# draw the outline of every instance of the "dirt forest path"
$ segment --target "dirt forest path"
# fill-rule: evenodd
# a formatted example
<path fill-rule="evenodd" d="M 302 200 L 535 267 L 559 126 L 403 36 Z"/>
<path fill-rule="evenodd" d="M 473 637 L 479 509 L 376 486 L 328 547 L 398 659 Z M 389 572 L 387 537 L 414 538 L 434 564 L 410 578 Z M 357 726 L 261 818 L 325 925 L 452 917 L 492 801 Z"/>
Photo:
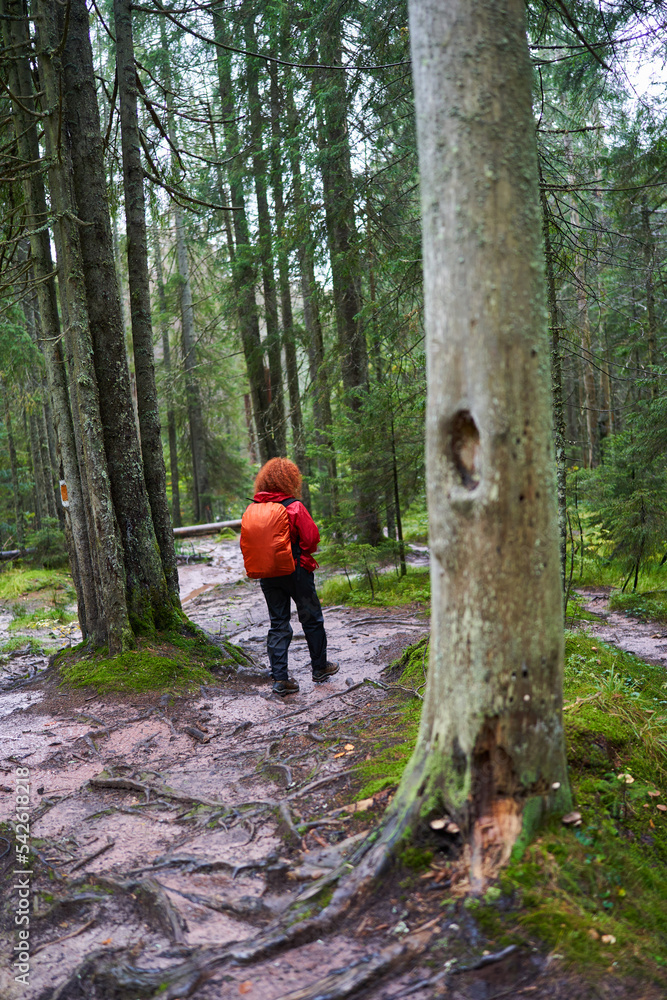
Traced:
<path fill-rule="evenodd" d="M 643 622 L 632 616 L 623 612 L 609 611 L 608 604 L 611 587 L 587 587 L 577 589 L 584 602 L 583 606 L 588 613 L 596 615 L 598 620 L 585 622 L 583 626 L 605 641 L 650 663 L 667 667 L 667 626 L 650 622 Z"/>
<path fill-rule="evenodd" d="M 86 956 L 99 952 L 132 957 L 137 966 L 156 970 L 183 960 L 194 948 L 221 948 L 249 938 L 287 906 L 298 891 L 342 862 L 346 852 L 365 834 L 351 813 L 334 808 L 354 801 L 352 770 L 374 741 L 374 721 L 382 720 L 386 699 L 380 672 L 408 645 L 428 633 L 428 619 L 411 609 L 325 609 L 330 657 L 341 661 L 340 673 L 325 685 L 312 684 L 304 635 L 295 615 L 289 668 L 302 686 L 299 694 L 283 701 L 271 693 L 265 648 L 268 617 L 259 584 L 244 580 L 237 543 L 196 545 L 213 554 L 213 563 L 181 566 L 181 589 L 186 613 L 209 632 L 226 634 L 249 653 L 255 664 L 194 697 L 171 699 L 158 694 L 123 697 L 64 692 L 41 676 L 48 661 L 30 654 L 15 656 L 1 675 L 0 724 L 2 728 L 0 821 L 12 816 L 15 766 L 29 767 L 31 786 L 31 838 L 36 861 L 32 892 L 30 987 L 14 983 L 11 961 L 13 934 L 4 912 L 0 998 L 47 998 L 68 982 L 62 997 L 79 995 L 70 978 Z M 195 993 L 200 998 L 279 998 L 371 953 L 366 942 L 343 933 L 244 969 L 233 963 Z M 363 715 L 368 737 L 361 740 L 345 732 L 345 721 Z M 14 845 L 0 839 L 1 864 L 12 867 Z M 16 688 L 15 678 L 33 671 L 33 680 Z"/>
<path fill-rule="evenodd" d="M 416 608 L 327 608 L 325 614 L 331 658 L 341 661 L 341 671 L 325 686 L 312 684 L 303 632 L 295 616 L 289 667 L 301 686 L 300 694 L 282 701 L 271 693 L 265 649 L 267 616 L 259 585 L 244 580 L 237 544 L 200 541 L 194 546 L 213 560 L 180 567 L 182 599 L 188 615 L 210 633 L 226 635 L 246 650 L 253 662 L 228 679 L 177 700 L 157 694 L 121 697 L 60 690 L 47 670 L 47 658 L 19 652 L 0 673 L 0 821 L 12 817 L 16 767 L 28 767 L 31 781 L 31 948 L 29 986 L 15 983 L 13 965 L 13 895 L 7 894 L 0 912 L 0 999 L 5 1000 L 140 1000 L 177 967 L 183 974 L 159 994 L 167 1000 L 191 996 L 198 1000 L 338 1000 L 359 995 L 371 1000 L 450 998 L 454 1000 L 493 1000 L 502 996 L 544 998 L 588 997 L 545 955 L 510 949 L 489 955 L 474 919 L 462 905 L 453 917 L 440 903 L 451 891 L 437 860 L 407 891 L 391 878 L 326 936 L 248 958 L 251 942 L 285 912 L 297 895 L 313 893 L 365 836 L 388 802 L 385 792 L 353 811 L 362 783 L 355 766 L 380 752 L 395 710 L 382 671 L 404 648 L 427 634 L 429 620 Z M 0 864 L 4 885 L 11 886 L 15 865 L 10 832 L 0 829 Z M 593 630 L 616 629 L 609 642 L 629 638 L 634 623 L 602 620 Z M 209 963 L 208 977 L 197 976 L 196 965 L 204 957 Z M 604 594 L 589 593 L 591 609 L 598 610 Z M 430 955 L 419 953 L 428 938 Z"/>

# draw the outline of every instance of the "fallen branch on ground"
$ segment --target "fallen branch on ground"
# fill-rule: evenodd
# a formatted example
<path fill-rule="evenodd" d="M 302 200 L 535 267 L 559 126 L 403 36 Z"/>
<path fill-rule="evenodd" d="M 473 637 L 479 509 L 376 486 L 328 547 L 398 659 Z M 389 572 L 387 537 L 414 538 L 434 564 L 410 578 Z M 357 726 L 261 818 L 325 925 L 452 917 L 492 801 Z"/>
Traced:
<path fill-rule="evenodd" d="M 86 857 L 75 864 L 70 870 L 70 874 L 80 869 L 90 862 L 115 846 L 116 841 L 109 840 L 108 842 L 96 851 Z"/>

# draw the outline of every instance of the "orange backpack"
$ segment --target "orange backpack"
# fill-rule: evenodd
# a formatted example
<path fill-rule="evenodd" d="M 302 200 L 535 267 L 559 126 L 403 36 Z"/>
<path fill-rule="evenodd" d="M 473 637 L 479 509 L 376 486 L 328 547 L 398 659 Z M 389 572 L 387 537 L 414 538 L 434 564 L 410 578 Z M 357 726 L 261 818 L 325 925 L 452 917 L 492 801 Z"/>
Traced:
<path fill-rule="evenodd" d="M 297 544 L 294 553 L 290 536 L 289 519 L 285 508 L 295 502 L 294 497 L 278 502 L 252 502 L 243 514 L 241 531 L 240 544 L 247 576 L 253 579 L 285 576 L 294 572 L 298 564 L 299 550 Z"/>

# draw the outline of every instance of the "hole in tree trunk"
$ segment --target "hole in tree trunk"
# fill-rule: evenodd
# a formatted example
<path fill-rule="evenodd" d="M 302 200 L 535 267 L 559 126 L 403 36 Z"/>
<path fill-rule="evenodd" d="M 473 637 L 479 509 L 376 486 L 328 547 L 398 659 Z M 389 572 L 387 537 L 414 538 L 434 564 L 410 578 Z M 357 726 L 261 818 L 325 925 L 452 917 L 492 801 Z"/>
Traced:
<path fill-rule="evenodd" d="M 461 410 L 456 413 L 449 423 L 447 434 L 448 452 L 463 486 L 470 490 L 475 489 L 479 483 L 479 462 L 480 440 L 479 432 L 471 413 L 467 410 Z"/>

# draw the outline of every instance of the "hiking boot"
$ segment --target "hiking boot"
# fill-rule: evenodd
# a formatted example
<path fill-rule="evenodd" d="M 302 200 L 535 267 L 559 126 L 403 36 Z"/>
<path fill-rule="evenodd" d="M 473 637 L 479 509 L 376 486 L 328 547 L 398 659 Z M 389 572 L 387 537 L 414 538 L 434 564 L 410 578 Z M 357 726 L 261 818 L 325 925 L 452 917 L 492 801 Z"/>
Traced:
<path fill-rule="evenodd" d="M 314 682 L 319 683 L 326 681 L 333 675 L 339 671 L 339 663 L 328 661 L 324 669 L 316 672 L 314 670 L 312 676 Z"/>
<path fill-rule="evenodd" d="M 275 681 L 272 688 L 273 692 L 282 697 L 293 694 L 298 693 L 300 689 L 297 681 L 290 677 L 286 678 L 287 679 Z"/>

